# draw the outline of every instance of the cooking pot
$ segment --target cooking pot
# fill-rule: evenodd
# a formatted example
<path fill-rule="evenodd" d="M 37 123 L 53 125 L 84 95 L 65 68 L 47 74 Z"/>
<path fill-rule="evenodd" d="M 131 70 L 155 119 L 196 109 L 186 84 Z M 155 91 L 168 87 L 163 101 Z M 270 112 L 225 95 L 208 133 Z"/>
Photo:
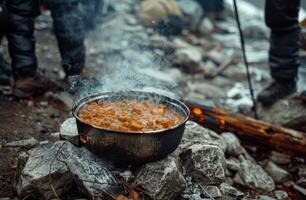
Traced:
<path fill-rule="evenodd" d="M 93 152 L 114 161 L 115 162 L 121 164 L 129 164 L 136 165 L 154 161 L 164 158 L 175 150 L 179 145 L 185 129 L 185 125 L 190 113 L 188 107 L 180 101 L 169 97 L 154 93 L 141 91 L 121 91 L 117 92 L 110 92 L 93 94 L 81 99 L 74 104 L 72 111 L 77 123 L 77 127 L 80 138 L 81 144 Z M 175 111 L 184 117 L 183 122 L 173 127 L 167 129 L 137 132 L 127 132 L 110 130 L 97 127 L 83 121 L 78 115 L 79 110 L 86 104 L 90 102 L 102 100 L 103 101 L 111 101 L 126 100 L 124 99 L 151 100 L 157 103 L 163 103 L 169 108 Z"/>

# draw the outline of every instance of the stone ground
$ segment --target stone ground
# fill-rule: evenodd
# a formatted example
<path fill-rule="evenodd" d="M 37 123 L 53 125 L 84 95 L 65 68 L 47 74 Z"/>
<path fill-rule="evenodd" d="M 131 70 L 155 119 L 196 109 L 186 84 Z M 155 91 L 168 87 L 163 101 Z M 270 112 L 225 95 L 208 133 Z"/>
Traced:
<path fill-rule="evenodd" d="M 230 12 L 224 22 L 213 23 L 210 19 L 200 20 L 201 11 L 196 10 L 189 1 L 179 1 L 190 22 L 201 20 L 199 25 L 189 24 L 180 36 L 169 39 L 141 26 L 134 15 L 135 11 L 136 0 L 127 0 L 119 4 L 114 1 L 110 6 L 113 11 L 108 13 L 99 22 L 95 30 L 89 33 L 86 41 L 87 51 L 87 67 L 86 72 L 102 83 L 101 87 L 86 86 L 82 88 L 77 97 L 82 96 L 93 91 L 102 91 L 124 89 L 142 88 L 174 95 L 189 100 L 223 108 L 235 112 L 251 115 L 250 109 L 251 103 L 247 87 L 246 76 L 242 62 L 235 23 Z M 13 196 L 15 192 L 13 188 L 16 164 L 16 156 L 20 148 L 8 148 L 4 146 L 9 142 L 35 137 L 39 142 L 49 141 L 55 133 L 59 131 L 60 124 L 71 115 L 70 111 L 72 98 L 64 92 L 52 91 L 43 96 L 24 100 L 17 100 L 9 96 L 4 95 L 6 89 L 1 87 L 0 107 L 0 197 Z M 262 23 L 262 14 L 255 8 L 246 3 L 241 9 L 241 16 L 247 41 L 248 58 L 251 64 L 251 71 L 256 94 L 270 82 L 267 66 L 268 30 Z M 49 15 L 46 11 L 37 21 L 36 37 L 37 41 L 37 54 L 39 62 L 39 66 L 49 78 L 58 81 L 62 81 L 63 73 L 60 67 L 60 59 L 56 41 L 52 31 L 52 22 Z M 270 108 L 260 108 L 260 115 L 262 119 L 301 130 L 305 132 L 306 107 L 294 96 L 283 100 Z M 232 62 L 229 67 L 213 79 L 209 78 L 227 59 Z M 259 150 L 252 153 L 264 166 L 267 155 Z M 301 69 L 300 90 L 304 88 L 303 73 Z M 4 41 L 3 51 L 7 57 L 7 43 Z M 290 189 L 289 193 L 298 199 L 296 191 Z M 300 164 L 300 159 L 293 161 Z M 271 163 L 268 167 L 273 168 Z M 249 151 L 256 147 L 251 147 Z"/>

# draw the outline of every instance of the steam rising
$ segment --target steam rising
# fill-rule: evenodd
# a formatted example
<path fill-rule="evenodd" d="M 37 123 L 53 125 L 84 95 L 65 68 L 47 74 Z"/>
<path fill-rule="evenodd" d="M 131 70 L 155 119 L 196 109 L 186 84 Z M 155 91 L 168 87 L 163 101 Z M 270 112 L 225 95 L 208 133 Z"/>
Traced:
<path fill-rule="evenodd" d="M 82 97 L 92 93 L 101 92 L 125 90 L 143 90 L 158 91 L 162 90 L 164 94 L 170 94 L 176 86 L 174 79 L 169 74 L 161 73 L 160 69 L 168 66 L 167 60 L 164 55 L 164 52 L 159 50 L 158 53 L 150 48 L 150 37 L 148 32 L 145 28 L 138 24 L 134 15 L 123 13 L 113 13 L 104 18 L 104 23 L 98 24 L 96 29 L 87 39 L 86 43 L 88 54 L 94 55 L 95 59 L 100 60 L 101 65 L 94 76 L 97 81 L 80 80 L 82 79 L 73 76 L 70 81 L 72 87 L 76 88 L 78 97 Z M 132 22 L 131 21 L 135 20 L 136 24 L 130 25 L 126 21 Z"/>

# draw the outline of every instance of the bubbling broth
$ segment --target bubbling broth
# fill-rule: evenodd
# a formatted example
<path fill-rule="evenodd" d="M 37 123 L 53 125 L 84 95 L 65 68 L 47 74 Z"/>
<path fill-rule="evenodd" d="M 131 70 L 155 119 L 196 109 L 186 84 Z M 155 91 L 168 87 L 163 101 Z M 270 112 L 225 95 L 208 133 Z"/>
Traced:
<path fill-rule="evenodd" d="M 82 107 L 78 113 L 78 115 L 82 121 L 97 127 L 115 131 L 134 132 L 138 132 L 151 131 L 171 128 L 183 122 L 185 118 L 180 114 L 171 109 L 162 103 L 157 104 L 152 100 L 145 100 L 141 101 L 135 100 L 126 100 L 114 101 L 100 100 L 87 103 Z"/>

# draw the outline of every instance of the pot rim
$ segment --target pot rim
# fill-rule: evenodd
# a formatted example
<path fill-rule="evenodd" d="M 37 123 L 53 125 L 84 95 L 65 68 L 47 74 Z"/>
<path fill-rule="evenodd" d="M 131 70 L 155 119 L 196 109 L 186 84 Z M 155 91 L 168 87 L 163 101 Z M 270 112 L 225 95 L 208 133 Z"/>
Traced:
<path fill-rule="evenodd" d="M 72 113 L 75 118 L 79 121 L 93 128 L 103 131 L 115 133 L 125 134 L 137 136 L 140 136 L 144 134 L 155 134 L 164 133 L 165 131 L 172 130 L 176 129 L 186 123 L 189 118 L 190 114 L 190 110 L 189 110 L 188 106 L 181 101 L 168 96 L 152 92 L 148 92 L 140 90 L 121 90 L 119 91 L 103 92 L 99 92 L 88 95 L 74 102 L 74 104 L 72 108 Z M 186 112 L 186 116 L 182 122 L 170 128 L 165 129 L 161 129 L 149 131 L 128 131 L 130 132 L 122 131 L 115 131 L 115 130 L 98 127 L 94 125 L 85 122 L 78 116 L 77 111 L 85 104 L 92 101 L 99 99 L 104 96 L 109 97 L 112 95 L 115 96 L 119 94 L 123 94 L 125 93 L 141 93 L 151 95 L 156 95 L 162 97 L 163 97 L 171 102 L 173 102 L 177 105 L 185 112 Z"/>

